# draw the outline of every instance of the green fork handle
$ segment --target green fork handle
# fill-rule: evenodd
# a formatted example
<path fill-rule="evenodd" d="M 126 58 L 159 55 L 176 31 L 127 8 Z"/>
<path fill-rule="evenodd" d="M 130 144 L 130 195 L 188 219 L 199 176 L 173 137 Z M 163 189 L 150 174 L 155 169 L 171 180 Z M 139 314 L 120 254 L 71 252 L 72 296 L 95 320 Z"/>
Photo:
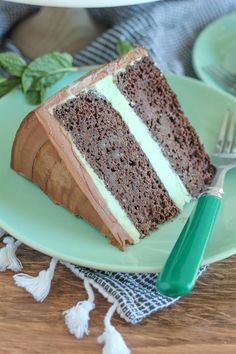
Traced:
<path fill-rule="evenodd" d="M 160 293 L 173 297 L 183 296 L 190 292 L 194 287 L 198 271 L 201 265 L 203 257 L 205 251 L 217 217 L 221 204 L 221 198 L 214 195 L 209 195 L 205 194 L 199 198 L 197 204 L 184 227 L 171 253 L 168 258 L 163 270 L 158 278 L 156 286 Z"/>

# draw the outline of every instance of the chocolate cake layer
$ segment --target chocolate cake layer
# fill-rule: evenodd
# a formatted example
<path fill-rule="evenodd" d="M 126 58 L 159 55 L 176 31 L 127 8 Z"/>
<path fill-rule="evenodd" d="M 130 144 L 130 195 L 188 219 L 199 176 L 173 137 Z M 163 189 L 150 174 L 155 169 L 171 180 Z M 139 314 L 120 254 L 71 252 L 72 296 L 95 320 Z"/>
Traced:
<path fill-rule="evenodd" d="M 125 211 L 139 232 L 143 235 L 148 234 L 150 230 L 156 229 L 157 225 L 163 223 L 178 214 L 179 210 L 173 203 L 164 187 L 150 165 L 146 157 L 133 137 L 119 114 L 104 97 L 99 96 L 94 92 L 91 91 L 86 93 L 81 93 L 79 97 L 68 101 L 54 110 L 54 115 L 63 126 L 65 130 L 69 132 L 74 143 L 98 176 L 103 180 L 108 190 L 113 194 Z"/>
<path fill-rule="evenodd" d="M 209 157 L 205 152 L 194 129 L 191 126 L 181 109 L 180 105 L 176 96 L 167 83 L 165 78 L 155 66 L 152 60 L 148 57 L 144 57 L 132 65 L 127 66 L 126 70 L 119 73 L 116 78 L 117 85 L 121 92 L 129 101 L 131 106 L 147 125 L 153 137 L 160 145 L 164 154 L 170 161 L 171 165 L 180 177 L 191 195 L 195 198 L 202 191 L 205 185 L 210 183 L 214 175 L 215 171 L 214 167 L 211 165 Z"/>

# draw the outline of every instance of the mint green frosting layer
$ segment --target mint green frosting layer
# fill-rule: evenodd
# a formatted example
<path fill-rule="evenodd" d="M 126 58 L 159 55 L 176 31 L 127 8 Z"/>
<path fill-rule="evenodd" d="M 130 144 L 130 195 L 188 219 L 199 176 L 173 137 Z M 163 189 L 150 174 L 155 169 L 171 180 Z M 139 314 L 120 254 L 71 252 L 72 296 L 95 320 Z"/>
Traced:
<path fill-rule="evenodd" d="M 120 205 L 119 203 L 111 193 L 106 187 L 102 179 L 101 180 L 98 176 L 77 148 L 76 148 L 72 144 L 75 155 L 77 155 L 80 161 L 90 176 L 93 182 L 99 191 L 107 206 L 118 222 L 128 233 L 135 243 L 139 242 L 140 234 L 131 221 L 127 215 L 125 211 Z"/>
<path fill-rule="evenodd" d="M 146 125 L 130 106 L 128 101 L 121 93 L 114 82 L 112 75 L 109 75 L 96 83 L 93 87 L 97 92 L 104 96 L 111 104 L 116 111 L 118 111 L 125 123 L 145 154 L 157 175 L 167 190 L 170 197 L 179 209 L 182 209 L 185 203 L 189 202 L 191 198 L 185 186 L 170 164 L 168 159 L 164 155 L 159 145 L 153 138 Z"/>

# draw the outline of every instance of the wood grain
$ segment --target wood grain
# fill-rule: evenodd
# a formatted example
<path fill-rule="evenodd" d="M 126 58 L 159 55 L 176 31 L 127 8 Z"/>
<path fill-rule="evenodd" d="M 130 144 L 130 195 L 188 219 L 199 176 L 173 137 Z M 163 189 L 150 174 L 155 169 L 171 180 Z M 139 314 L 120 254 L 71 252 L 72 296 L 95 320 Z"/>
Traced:
<path fill-rule="evenodd" d="M 211 266 L 208 272 L 204 274 L 193 292 L 173 306 L 153 315 L 136 326 L 128 325 L 115 314 L 113 322 L 124 336 L 129 346 L 134 354 L 221 354 L 236 354 L 236 256 Z M 77 301 L 85 299 L 85 292 L 80 280 L 62 266 L 58 266 L 49 297 L 43 304 L 38 304 L 24 290 L 14 287 L 11 272 L 0 274 L 0 354 L 41 354 L 48 353 L 65 354 L 80 353 L 93 354 L 102 352 L 96 342 L 96 338 L 103 330 L 103 317 L 109 306 L 102 296 L 96 293 L 96 309 L 91 315 L 91 335 L 79 342 L 72 336 L 68 334 L 63 321 L 62 311 L 74 305 Z M 14 30 L 13 37 L 19 46 L 31 57 L 53 49 L 75 51 L 85 43 L 85 36 L 81 38 L 79 29 L 73 32 L 73 26 L 79 26 L 79 20 L 69 21 L 75 10 L 43 9 L 43 11 Z M 19 255 L 24 265 L 24 271 L 33 275 L 48 265 L 49 258 L 25 246 L 20 246 Z M 90 29 L 89 21 L 87 39 L 95 36 L 94 28 Z"/>
<path fill-rule="evenodd" d="M 124 336 L 133 353 L 142 354 L 170 354 L 235 353 L 236 347 L 236 281 L 235 277 L 236 265 L 236 256 L 211 266 L 198 282 L 196 288 L 188 297 L 184 298 L 175 305 L 151 316 L 140 324 L 135 326 L 127 324 L 115 314 L 113 322 Z M 61 265 L 57 268 L 50 295 L 43 304 L 38 304 L 23 290 L 14 286 L 11 271 L 1 274 L 0 279 L 0 325 L 1 353 L 21 354 L 26 353 L 62 353 L 71 354 L 76 352 L 92 354 L 100 352 L 99 347 L 96 343 L 96 338 L 103 330 L 103 317 L 109 306 L 105 300 L 96 291 L 96 310 L 92 312 L 90 326 L 91 332 L 89 336 L 79 342 L 68 333 L 64 324 L 62 312 L 86 297 L 81 281 Z M 23 263 L 25 272 L 33 275 L 48 265 L 49 258 L 25 246 L 21 246 L 18 252 L 19 256 Z"/>
<path fill-rule="evenodd" d="M 40 55 L 44 53 L 56 50 L 65 51 L 74 53 L 85 47 L 86 44 L 96 38 L 106 27 L 102 24 L 95 23 L 84 9 L 69 9 L 65 10 L 60 8 L 42 8 L 38 13 L 28 18 L 23 22 L 19 24 L 12 34 L 12 39 L 21 50 L 28 56 L 32 58 Z"/>

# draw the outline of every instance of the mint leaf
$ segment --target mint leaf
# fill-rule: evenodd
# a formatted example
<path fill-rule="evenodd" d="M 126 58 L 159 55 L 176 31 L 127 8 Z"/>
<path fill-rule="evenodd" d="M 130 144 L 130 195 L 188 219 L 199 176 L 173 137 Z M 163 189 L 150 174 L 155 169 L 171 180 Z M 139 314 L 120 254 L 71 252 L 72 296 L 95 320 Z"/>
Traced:
<path fill-rule="evenodd" d="M 10 52 L 6 52 L 4 53 L 0 53 L 0 67 L 6 71 L 13 76 L 20 77 L 21 77 L 22 74 L 26 66 L 26 63 L 18 54 Z"/>
<path fill-rule="evenodd" d="M 32 61 L 26 68 L 23 73 L 22 78 L 22 83 L 23 91 L 26 92 L 32 90 L 41 91 L 42 82 L 43 80 L 43 85 L 46 89 L 51 86 L 57 82 L 72 65 L 73 59 L 71 55 L 66 53 L 53 52 L 53 53 L 46 54 Z"/>
<path fill-rule="evenodd" d="M 48 88 L 55 84 L 55 83 L 61 79 L 66 72 L 70 71 L 69 68 L 64 68 L 56 70 L 54 72 L 44 75 L 43 77 L 39 79 L 38 84 L 39 87 L 43 86 L 46 88 Z"/>
<path fill-rule="evenodd" d="M 37 105 L 41 103 L 45 94 L 46 89 L 42 84 L 41 87 L 37 90 L 31 90 L 26 92 L 25 95 L 26 99 L 28 103 L 33 105 Z"/>
<path fill-rule="evenodd" d="M 0 97 L 2 97 L 11 91 L 20 84 L 20 79 L 18 78 L 14 78 L 8 79 L 0 78 Z"/>
<path fill-rule="evenodd" d="M 32 90 L 28 91 L 25 94 L 26 99 L 29 104 L 33 105 L 37 105 L 41 103 L 41 95 L 40 91 Z"/>
<path fill-rule="evenodd" d="M 67 53 L 52 52 L 37 58 L 27 65 L 27 63 L 17 54 L 9 52 L 4 53 L 0 53 L 0 67 L 8 73 L 9 79 L 0 76 L 0 98 L 17 86 L 21 84 L 22 90 L 26 97 L 26 100 L 31 104 L 37 104 L 41 103 L 47 89 L 53 85 L 59 80 L 61 79 L 66 72 L 77 71 L 78 69 L 72 66 L 73 59 L 71 55 Z"/>
<path fill-rule="evenodd" d="M 129 41 L 125 40 L 123 41 L 121 41 L 117 42 L 116 47 L 117 53 L 121 56 L 125 54 L 126 54 L 133 49 L 134 49 L 134 47 Z"/>

